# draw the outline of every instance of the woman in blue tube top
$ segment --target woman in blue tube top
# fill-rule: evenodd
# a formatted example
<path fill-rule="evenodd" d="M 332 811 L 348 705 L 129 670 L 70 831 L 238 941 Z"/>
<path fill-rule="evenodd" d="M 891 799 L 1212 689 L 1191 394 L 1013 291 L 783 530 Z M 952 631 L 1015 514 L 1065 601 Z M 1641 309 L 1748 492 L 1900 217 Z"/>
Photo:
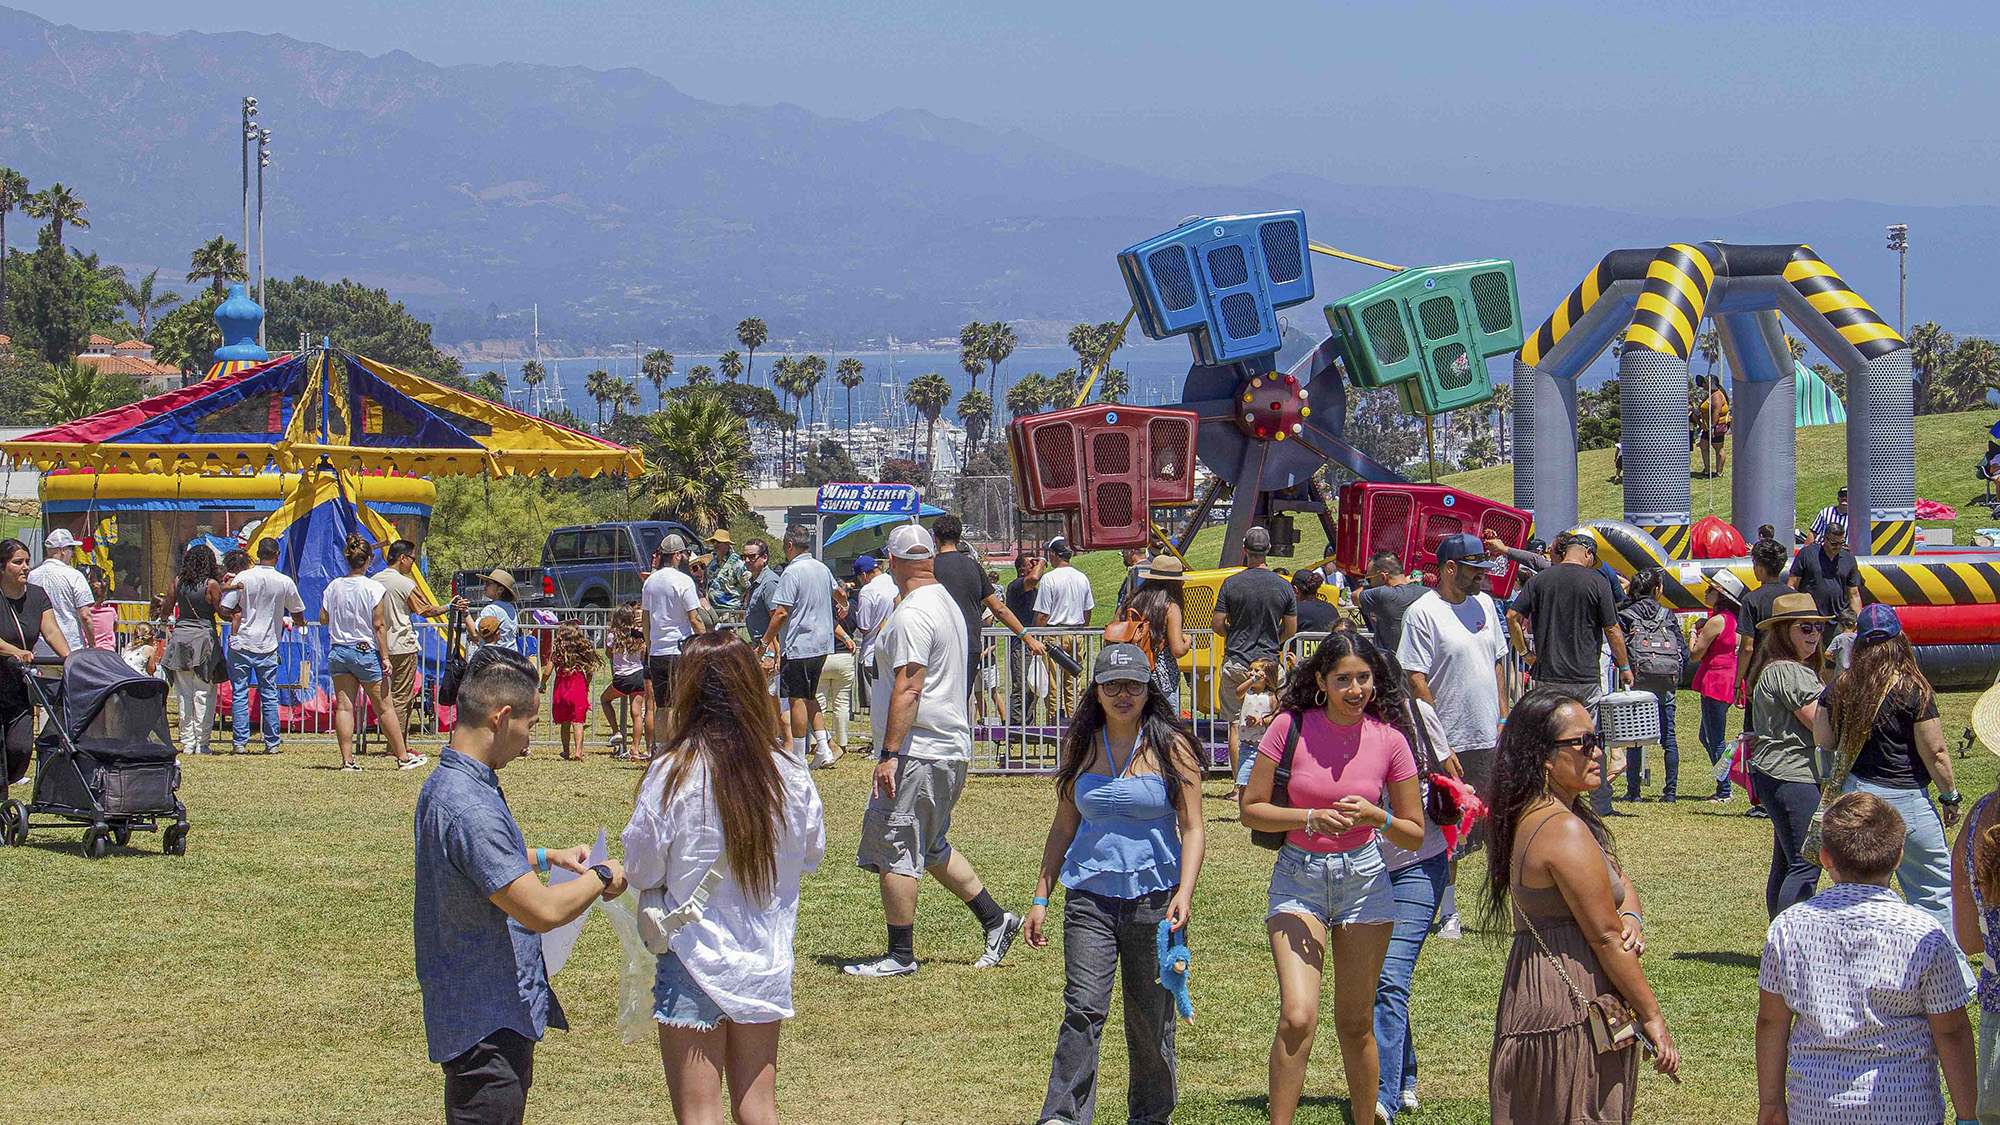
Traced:
<path fill-rule="evenodd" d="M 1065 1014 L 1059 1027 L 1047 1095 L 1038 1121 L 1077 1125 L 1093 1120 L 1100 1042 L 1109 1007 L 1114 974 L 1121 969 L 1129 1066 L 1128 1121 L 1138 1123 L 1167 1122 L 1175 1105 L 1174 997 L 1159 983 L 1158 927 L 1165 918 L 1184 942 L 1190 902 L 1205 850 L 1197 747 L 1154 680 L 1146 652 L 1131 644 L 1108 644 L 1100 652 L 1093 667 L 1092 684 L 1066 733 L 1057 779 L 1058 806 L 1048 835 L 1026 934 L 1031 946 L 1045 947 L 1047 905 L 1058 881 L 1064 889 Z"/>

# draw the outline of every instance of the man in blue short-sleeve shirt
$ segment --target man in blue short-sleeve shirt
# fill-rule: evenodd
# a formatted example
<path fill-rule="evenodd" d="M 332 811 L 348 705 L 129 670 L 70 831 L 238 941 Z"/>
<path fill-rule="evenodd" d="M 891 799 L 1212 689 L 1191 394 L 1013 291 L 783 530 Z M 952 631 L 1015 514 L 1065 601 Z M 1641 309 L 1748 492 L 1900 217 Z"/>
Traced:
<path fill-rule="evenodd" d="M 562 1010 L 550 989 L 540 935 L 580 917 L 597 897 L 613 898 L 626 887 L 622 868 L 615 860 L 584 868 L 589 849 L 529 850 L 504 798 L 495 772 L 526 750 L 537 715 L 538 675 L 526 659 L 510 649 L 488 645 L 469 661 L 458 695 L 458 721 L 449 745 L 420 792 L 415 814 L 414 945 L 429 1057 L 445 1069 L 446 1121 L 455 1125 L 510 1125 L 522 1121 L 532 1076 L 533 1047 L 549 1027 L 568 1029 Z M 586 876 L 551 888 L 537 877 L 551 862 Z"/>

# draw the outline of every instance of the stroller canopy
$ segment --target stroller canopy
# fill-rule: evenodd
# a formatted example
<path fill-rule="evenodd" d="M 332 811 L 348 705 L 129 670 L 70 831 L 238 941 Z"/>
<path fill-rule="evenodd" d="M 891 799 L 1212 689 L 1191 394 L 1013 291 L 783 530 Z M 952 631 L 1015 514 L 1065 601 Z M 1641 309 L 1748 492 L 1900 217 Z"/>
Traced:
<path fill-rule="evenodd" d="M 115 651 L 92 648 L 75 650 L 63 663 L 61 685 L 61 726 L 71 742 L 81 742 L 87 734 L 93 742 L 158 743 L 172 746 L 166 736 L 166 681 L 133 670 Z M 101 714 L 111 721 L 92 727 Z"/>

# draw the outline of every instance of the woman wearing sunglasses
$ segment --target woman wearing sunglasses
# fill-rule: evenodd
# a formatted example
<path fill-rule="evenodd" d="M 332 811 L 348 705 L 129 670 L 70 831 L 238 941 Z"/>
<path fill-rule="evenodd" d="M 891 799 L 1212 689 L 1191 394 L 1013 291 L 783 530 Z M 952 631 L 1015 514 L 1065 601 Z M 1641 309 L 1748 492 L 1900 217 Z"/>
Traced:
<path fill-rule="evenodd" d="M 1774 599 L 1770 614 L 1757 623 L 1759 634 L 1745 678 L 1751 686 L 1751 729 L 1756 731 L 1748 762 L 1753 795 L 1770 816 L 1774 843 L 1766 890 L 1767 911 L 1773 919 L 1786 908 L 1813 895 L 1819 874 L 1818 865 L 1802 857 L 1801 846 L 1820 797 L 1818 784 L 1822 774 L 1815 751 L 1814 727 L 1821 690 L 1821 628 L 1828 619 L 1808 593 L 1789 593 Z"/>
<path fill-rule="evenodd" d="M 1653 1066 L 1661 1073 L 1675 1075 L 1679 1057 L 1638 959 L 1644 948 L 1639 894 L 1617 864 L 1611 835 L 1587 798 L 1604 780 L 1603 752 L 1587 708 L 1569 697 L 1545 688 L 1532 690 L 1514 705 L 1498 746 L 1489 801 L 1487 925 L 1515 932 L 1498 1007 L 1489 1074 L 1490 1120 L 1497 1125 L 1557 1122 L 1631 1122 L 1639 1054 L 1634 1045 L 1600 1051 L 1587 1005 L 1610 993 L 1628 1005 L 1657 1053 Z"/>
<path fill-rule="evenodd" d="M 1371 642 L 1349 628 L 1329 634 L 1284 688 L 1278 714 L 1261 740 L 1241 803 L 1241 821 L 1252 830 L 1286 833 L 1269 886 L 1267 923 L 1280 990 L 1280 1013 L 1270 1058 L 1270 1114 L 1273 1125 L 1290 1125 L 1296 1113 L 1319 1020 L 1323 974 L 1330 963 L 1334 969 L 1334 1020 L 1354 1121 L 1373 1121 L 1371 1101 L 1378 1091 L 1380 1071 L 1373 1005 L 1398 908 L 1376 835 L 1411 852 L 1423 847 L 1423 814 L 1401 674 Z M 1274 801 L 1275 778 L 1289 746 L 1291 762 L 1284 803 Z M 1390 809 L 1376 804 L 1386 790 Z"/>
<path fill-rule="evenodd" d="M 1066 733 L 1056 781 L 1058 800 L 1025 933 L 1031 946 L 1046 947 L 1045 918 L 1056 882 L 1064 887 L 1065 1016 L 1059 1029 L 1046 1098 L 1037 1120 L 1076 1123 L 1093 1121 L 1101 1035 L 1110 1008 L 1112 976 L 1121 969 L 1129 1066 L 1127 1120 L 1166 1123 L 1175 1105 L 1174 997 L 1159 984 L 1158 927 L 1163 919 L 1183 931 L 1205 849 L 1198 750 L 1157 684 L 1143 649 L 1123 643 L 1104 645 L 1093 666 L 1092 683 Z"/>

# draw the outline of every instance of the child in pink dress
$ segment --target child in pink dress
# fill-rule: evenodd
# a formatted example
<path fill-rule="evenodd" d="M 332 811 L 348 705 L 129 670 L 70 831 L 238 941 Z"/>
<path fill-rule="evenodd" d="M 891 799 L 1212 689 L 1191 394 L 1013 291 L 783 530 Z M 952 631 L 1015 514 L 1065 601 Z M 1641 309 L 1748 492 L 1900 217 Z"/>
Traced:
<path fill-rule="evenodd" d="M 589 683 L 601 656 L 576 623 L 568 622 L 558 627 L 543 657 L 542 686 L 546 690 L 553 676 L 552 720 L 559 725 L 562 741 L 561 757 L 566 760 L 582 761 L 578 725 L 588 721 L 590 709 Z"/>

